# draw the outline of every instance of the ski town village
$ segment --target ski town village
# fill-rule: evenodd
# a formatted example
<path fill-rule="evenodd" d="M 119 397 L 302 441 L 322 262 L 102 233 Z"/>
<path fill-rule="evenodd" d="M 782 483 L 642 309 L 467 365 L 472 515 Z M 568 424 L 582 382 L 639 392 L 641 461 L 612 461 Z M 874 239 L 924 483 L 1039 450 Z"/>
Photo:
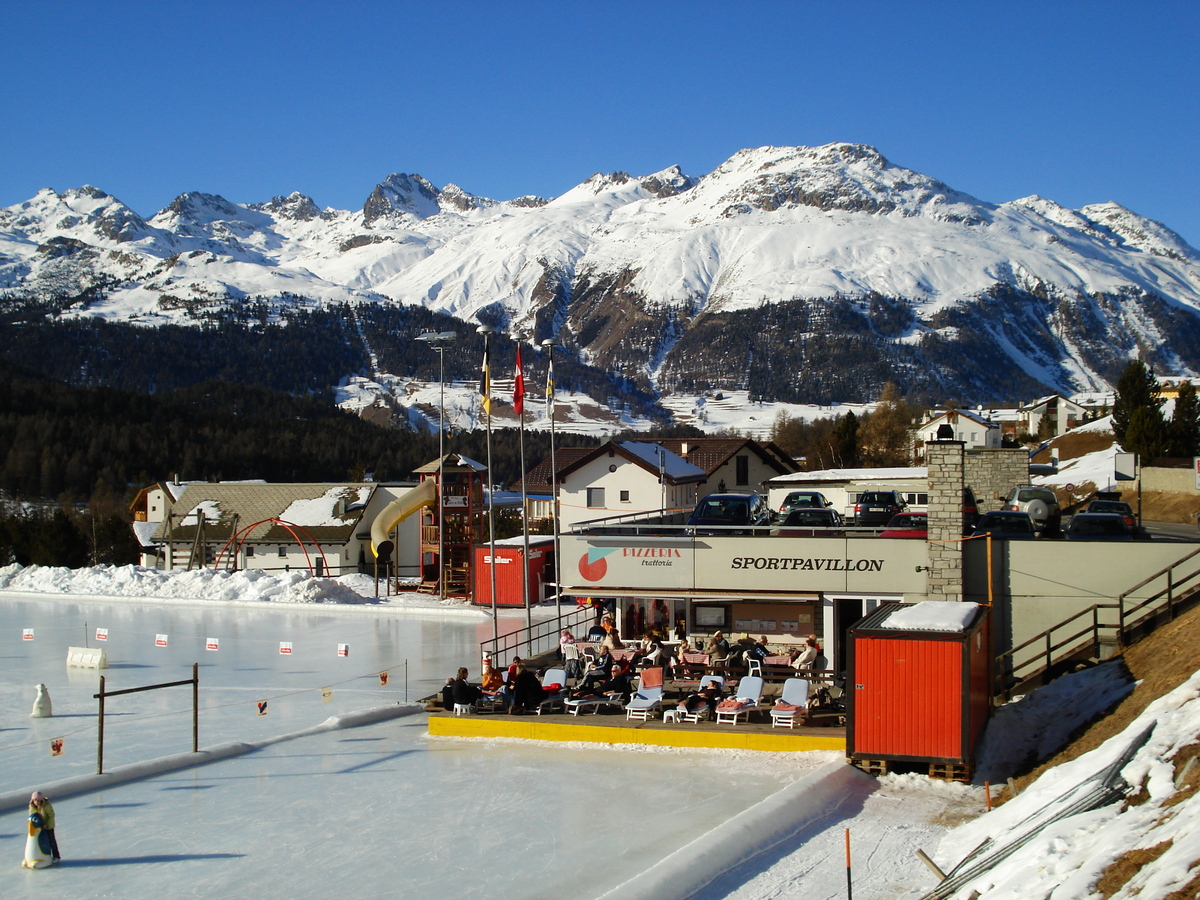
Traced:
<path fill-rule="evenodd" d="M 147 566 L 300 569 L 321 576 L 358 572 L 376 575 L 379 597 L 413 589 L 492 611 L 491 623 L 480 628 L 480 658 L 462 661 L 474 677 L 485 657 L 502 675 L 521 656 L 541 675 L 541 694 L 515 705 L 530 716 L 490 715 L 514 707 L 511 684 L 429 715 L 431 733 L 774 750 L 836 749 L 866 772 L 917 771 L 960 780 L 970 778 L 974 747 L 993 707 L 1063 673 L 1107 658 L 1192 600 L 1200 575 L 1200 534 L 1154 535 L 1130 518 L 1120 534 L 1064 535 L 1069 517 L 1121 519 L 1120 514 L 1084 512 L 1091 500 L 1136 504 L 1142 490 L 1177 492 L 1200 505 L 1200 469 L 1133 467 L 1111 473 L 1118 490 L 1058 505 L 1051 491 L 1034 487 L 1030 451 L 1001 445 L 999 424 L 953 412 L 930 417 L 918 432 L 920 467 L 804 471 L 773 443 L 733 437 L 610 441 L 592 449 L 560 448 L 506 492 L 489 492 L 486 465 L 452 452 L 428 462 L 405 484 L 157 483 L 133 500 L 134 524 Z M 488 515 L 501 506 L 522 513 L 528 529 L 496 541 Z M 1061 432 L 1075 423 L 1069 408 L 1055 425 Z"/>

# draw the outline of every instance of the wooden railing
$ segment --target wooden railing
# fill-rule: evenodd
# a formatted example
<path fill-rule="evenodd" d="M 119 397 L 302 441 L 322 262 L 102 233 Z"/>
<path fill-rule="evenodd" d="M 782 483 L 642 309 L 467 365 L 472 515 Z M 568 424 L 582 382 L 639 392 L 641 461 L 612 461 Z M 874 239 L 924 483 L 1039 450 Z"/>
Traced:
<path fill-rule="evenodd" d="M 1121 648 L 1140 636 L 1138 632 L 1151 626 L 1153 619 L 1165 613 L 1172 620 L 1179 606 L 1193 596 L 1200 587 L 1200 563 L 1183 572 L 1185 565 L 1200 555 L 1199 548 L 1119 594 L 1114 603 L 1094 604 L 995 658 L 993 695 L 1008 700 L 1019 688 L 1041 681 L 1052 680 L 1055 669 L 1077 660 L 1098 659 L 1101 647 L 1105 642 Z M 1131 596 L 1157 580 L 1165 580 L 1165 586 L 1136 602 L 1131 601 Z"/>

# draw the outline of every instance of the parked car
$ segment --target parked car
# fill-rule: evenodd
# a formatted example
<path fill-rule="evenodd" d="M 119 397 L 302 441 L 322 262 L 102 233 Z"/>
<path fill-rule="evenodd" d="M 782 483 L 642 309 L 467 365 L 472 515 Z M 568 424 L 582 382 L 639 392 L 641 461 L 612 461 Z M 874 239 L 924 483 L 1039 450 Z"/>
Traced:
<path fill-rule="evenodd" d="M 712 493 L 699 501 L 687 522 L 689 534 L 715 535 L 755 533 L 750 530 L 739 530 L 733 526 L 747 526 L 770 525 L 771 512 L 765 499 L 760 494 L 749 492 Z M 710 526 L 704 528 L 694 526 Z"/>
<path fill-rule="evenodd" d="M 1037 536 L 1033 520 L 1028 513 L 1009 511 L 992 511 L 983 514 L 972 532 L 972 536 L 982 536 L 990 533 L 994 539 L 1006 539 L 1010 540 L 1033 539 Z"/>
<path fill-rule="evenodd" d="M 1090 512 L 1074 514 L 1066 533 L 1066 539 L 1076 541 L 1133 541 L 1133 533 L 1127 526 L 1122 515 L 1116 513 Z"/>
<path fill-rule="evenodd" d="M 832 507 L 832 503 L 822 493 L 817 491 L 798 490 L 789 492 L 782 500 L 777 511 L 777 517 L 782 521 L 793 509 L 804 508 L 827 508 Z"/>
<path fill-rule="evenodd" d="M 1103 513 L 1116 514 L 1121 516 L 1127 528 L 1131 534 L 1136 534 L 1137 526 L 1137 521 L 1131 506 L 1127 502 L 1108 500 L 1093 500 L 1086 509 L 1086 513 Z"/>
<path fill-rule="evenodd" d="M 927 513 L 916 513 L 909 512 L 896 515 L 889 521 L 885 529 L 879 537 L 909 538 L 927 540 L 928 518 Z"/>
<path fill-rule="evenodd" d="M 1003 510 L 1028 513 L 1034 524 L 1035 529 L 1053 534 L 1061 531 L 1061 510 L 1056 496 L 1052 490 L 1031 485 L 1021 485 L 1013 488 L 1003 506 Z"/>
<path fill-rule="evenodd" d="M 798 508 L 790 511 L 777 529 L 773 533 L 782 536 L 845 536 L 844 519 L 838 511 L 828 508 Z"/>
<path fill-rule="evenodd" d="M 860 494 L 854 506 L 854 524 L 860 526 L 884 526 L 896 515 L 906 510 L 907 505 L 898 492 L 894 491 L 867 491 Z"/>

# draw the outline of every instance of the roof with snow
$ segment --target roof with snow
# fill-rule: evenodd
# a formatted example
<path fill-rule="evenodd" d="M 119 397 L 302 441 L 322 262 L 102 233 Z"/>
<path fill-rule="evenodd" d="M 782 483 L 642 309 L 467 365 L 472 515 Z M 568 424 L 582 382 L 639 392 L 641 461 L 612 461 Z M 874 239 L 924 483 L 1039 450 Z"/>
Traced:
<path fill-rule="evenodd" d="M 657 477 L 661 471 L 666 481 L 672 484 L 703 482 L 706 478 L 706 471 L 694 465 L 659 444 L 639 441 L 628 441 L 618 442 L 610 441 L 586 453 L 567 466 L 560 467 L 559 478 L 563 477 L 605 454 L 619 456 Z"/>
<path fill-rule="evenodd" d="M 226 539 L 252 525 L 244 536 L 244 540 L 291 543 L 297 540 L 282 523 L 297 526 L 317 541 L 344 543 L 353 535 L 372 492 L 378 486 L 373 484 L 296 483 L 292 484 L 242 483 L 193 483 L 183 498 L 172 507 L 171 520 L 158 523 L 152 537 L 155 542 L 166 542 L 169 533 L 173 543 L 193 541 L 203 512 L 206 540 Z"/>
<path fill-rule="evenodd" d="M 739 453 L 749 451 L 760 457 L 764 462 L 781 474 L 795 472 L 798 467 L 792 458 L 773 442 L 762 442 L 744 438 L 716 437 L 700 438 L 633 439 L 632 443 L 650 442 L 659 445 L 684 458 L 691 464 L 700 468 L 709 476 Z"/>

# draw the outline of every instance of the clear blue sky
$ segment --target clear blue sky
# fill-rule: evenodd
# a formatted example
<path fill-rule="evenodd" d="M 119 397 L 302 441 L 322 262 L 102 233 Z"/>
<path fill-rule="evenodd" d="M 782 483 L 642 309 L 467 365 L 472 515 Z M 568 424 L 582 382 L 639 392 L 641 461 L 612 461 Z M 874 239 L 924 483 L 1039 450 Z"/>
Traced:
<path fill-rule="evenodd" d="M 1184 2 L 751 2 L 453 2 L 13 2 L 0 5 L 0 65 L 4 73 L 3 131 L 0 135 L 0 207 L 18 203 L 43 189 L 97 185 L 148 217 L 185 190 L 199 190 L 250 203 L 300 189 L 322 206 L 356 209 L 390 172 L 419 173 L 440 187 L 449 182 L 496 199 L 561 193 L 599 170 L 647 174 L 677 163 L 690 175 L 705 174 L 742 147 L 851 141 L 872 144 L 891 160 L 985 200 L 999 202 L 1037 193 L 1069 207 L 1112 200 L 1173 228 L 1200 248 L 1200 51 L 1200 2 Z"/>

